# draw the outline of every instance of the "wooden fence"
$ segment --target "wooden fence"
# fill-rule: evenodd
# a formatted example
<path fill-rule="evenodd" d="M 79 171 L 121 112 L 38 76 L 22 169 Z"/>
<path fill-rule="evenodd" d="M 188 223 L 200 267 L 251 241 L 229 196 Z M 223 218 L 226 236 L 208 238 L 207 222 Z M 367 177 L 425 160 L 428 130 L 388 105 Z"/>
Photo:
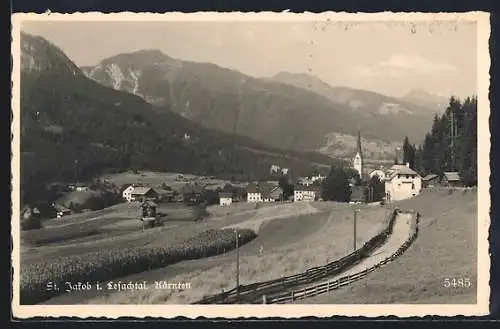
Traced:
<path fill-rule="evenodd" d="M 374 271 L 403 254 L 418 236 L 417 216 L 414 213 L 411 233 L 406 242 L 394 253 L 379 263 L 371 267 L 352 275 L 347 275 L 338 279 L 324 282 L 300 289 L 288 291 L 270 296 L 263 295 L 260 301 L 255 301 L 252 303 L 292 303 L 296 300 L 310 297 L 334 290 L 352 283 L 365 277 L 370 273 Z"/>
<path fill-rule="evenodd" d="M 361 248 L 350 254 L 338 260 L 332 262 L 324 266 L 315 267 L 307 270 L 303 273 L 298 274 L 272 280 L 244 285 L 216 295 L 206 297 L 193 304 L 236 304 L 241 303 L 245 304 L 266 303 L 278 303 L 289 302 L 297 299 L 311 296 L 346 285 L 364 276 L 391 260 L 386 260 L 370 269 L 351 277 L 344 277 L 334 282 L 321 283 L 320 285 L 297 290 L 291 290 L 295 287 L 315 282 L 321 279 L 339 274 L 343 272 L 357 264 L 362 260 L 368 257 L 371 252 L 385 243 L 392 232 L 397 214 L 402 211 L 396 208 L 391 211 L 389 215 L 387 227 L 374 237 L 364 244 Z M 398 252 L 402 253 L 416 237 L 416 234 L 412 234 L 412 236 Z M 412 231 L 417 233 L 416 225 L 414 225 Z"/>

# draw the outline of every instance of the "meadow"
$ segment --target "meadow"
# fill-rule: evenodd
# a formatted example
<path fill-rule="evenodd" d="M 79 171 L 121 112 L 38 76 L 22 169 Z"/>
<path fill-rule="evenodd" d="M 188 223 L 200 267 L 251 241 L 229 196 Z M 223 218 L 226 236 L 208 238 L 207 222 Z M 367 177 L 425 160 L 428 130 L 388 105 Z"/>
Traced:
<path fill-rule="evenodd" d="M 226 228 L 252 229 L 256 231 L 257 237 L 240 249 L 240 283 L 244 284 L 273 279 L 305 271 L 309 268 L 325 264 L 352 252 L 353 240 L 352 207 L 331 203 L 329 206 L 322 204 L 319 209 L 314 207 L 317 203 L 295 203 L 288 205 L 282 205 L 260 209 L 254 216 L 237 224 L 233 224 Z M 190 282 L 193 289 L 175 290 L 155 290 L 99 295 L 94 295 L 90 298 L 77 301 L 85 303 L 142 304 L 169 303 L 191 303 L 207 295 L 233 288 L 235 284 L 235 250 L 222 255 L 180 263 L 159 270 L 123 278 L 124 281 L 145 280 L 167 280 L 173 282 Z M 358 215 L 357 225 L 358 229 L 357 243 L 361 245 L 382 230 L 386 224 L 387 209 L 380 207 L 361 206 L 361 211 Z M 71 303 L 70 297 L 64 300 Z"/>
<path fill-rule="evenodd" d="M 300 301 L 305 304 L 379 304 L 383 303 L 426 304 L 472 304 L 476 303 L 477 281 L 477 229 L 478 225 L 477 208 L 477 191 L 456 191 L 451 193 L 445 190 L 425 191 L 416 198 L 397 202 L 402 209 L 414 209 L 421 213 L 419 236 L 405 253 L 395 260 L 364 279 L 335 291 Z M 458 282 L 460 280 L 471 283 L 470 288 L 465 285 L 447 286 L 446 279 Z"/>

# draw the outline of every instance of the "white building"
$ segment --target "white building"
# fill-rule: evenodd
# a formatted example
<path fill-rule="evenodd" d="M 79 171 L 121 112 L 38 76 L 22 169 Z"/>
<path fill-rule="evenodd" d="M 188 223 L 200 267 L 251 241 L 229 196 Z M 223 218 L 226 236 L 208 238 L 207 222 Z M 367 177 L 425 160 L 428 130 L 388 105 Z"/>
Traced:
<path fill-rule="evenodd" d="M 287 168 L 281 168 L 281 171 L 282 175 L 287 175 L 289 171 L 289 169 Z"/>
<path fill-rule="evenodd" d="M 319 187 L 310 185 L 306 186 L 298 184 L 294 186 L 294 202 L 303 201 L 314 201 L 320 198 L 320 191 Z"/>
<path fill-rule="evenodd" d="M 326 176 L 322 176 L 321 174 L 317 174 L 319 175 L 314 175 L 310 177 L 310 179 L 313 183 L 316 182 L 320 182 L 325 180 L 326 178 Z"/>
<path fill-rule="evenodd" d="M 223 192 L 219 193 L 219 202 L 220 206 L 228 206 L 232 204 L 232 194 L 230 193 Z"/>
<path fill-rule="evenodd" d="M 279 186 L 275 186 L 272 184 L 265 182 L 253 182 L 247 185 L 247 202 L 251 203 L 264 202 L 272 202 L 281 200 L 283 196 L 283 190 Z"/>
<path fill-rule="evenodd" d="M 363 179 L 363 158 L 361 142 L 360 132 L 358 129 L 357 149 L 356 153 L 353 160 L 353 167 L 358 173 L 360 178 Z"/>
<path fill-rule="evenodd" d="M 281 167 L 278 165 L 272 164 L 274 165 L 271 165 L 270 169 L 270 173 L 273 174 L 279 173 L 281 171 Z"/>
<path fill-rule="evenodd" d="M 132 194 L 133 190 L 134 192 L 134 187 L 133 185 L 129 185 L 122 193 L 122 197 L 129 202 L 133 201 Z"/>
<path fill-rule="evenodd" d="M 421 176 L 410 168 L 408 163 L 405 165 L 394 165 L 391 167 L 386 175 L 385 182 L 385 187 L 386 199 L 388 202 L 402 200 L 414 197 L 420 193 L 422 186 L 422 180 Z"/>

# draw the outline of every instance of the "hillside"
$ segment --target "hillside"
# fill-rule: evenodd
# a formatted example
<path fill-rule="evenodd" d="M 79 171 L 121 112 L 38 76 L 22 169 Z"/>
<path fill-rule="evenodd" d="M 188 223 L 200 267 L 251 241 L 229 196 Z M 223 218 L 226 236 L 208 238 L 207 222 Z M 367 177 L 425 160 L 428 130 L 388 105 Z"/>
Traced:
<path fill-rule="evenodd" d="M 477 229 L 478 225 L 477 208 L 477 191 L 471 190 L 466 192 L 458 190 L 451 194 L 448 190 L 424 191 L 420 196 L 398 202 L 397 206 L 403 209 L 413 209 L 420 212 L 419 236 L 403 255 L 361 280 L 337 290 L 300 301 L 301 304 L 381 304 L 385 303 L 410 304 L 469 304 L 476 303 L 477 285 Z M 466 286 L 446 287 L 445 279 L 451 280 L 462 280 L 471 282 L 470 287 Z"/>
<path fill-rule="evenodd" d="M 335 133 L 355 135 L 359 126 L 366 138 L 384 141 L 400 141 L 406 135 L 416 138 L 421 138 L 425 132 L 420 129 L 429 125 L 433 116 L 413 116 L 395 113 L 395 111 L 405 112 L 388 104 L 376 106 L 382 114 L 366 115 L 368 111 L 353 111 L 349 103 L 335 102 L 321 93 L 271 79 L 259 79 L 209 63 L 198 63 L 175 59 L 157 50 L 143 50 L 132 53 L 122 54 L 102 60 L 97 66 L 82 68 L 86 75 L 106 86 L 136 94 L 154 105 L 168 105 L 171 110 L 206 127 L 226 132 L 236 132 L 275 147 L 314 150 L 320 149 L 327 144 L 328 134 Z M 349 152 L 353 152 L 354 145 L 346 147 Z M 368 103 L 366 107 L 371 108 L 374 103 Z"/>
<path fill-rule="evenodd" d="M 440 112 L 444 110 L 437 107 L 433 107 L 430 103 L 424 104 L 408 100 L 391 97 L 370 91 L 336 86 L 331 86 L 314 75 L 303 73 L 302 74 L 286 72 L 280 72 L 268 80 L 287 84 L 314 92 L 327 98 L 333 102 L 344 106 L 357 115 L 378 122 L 381 128 L 391 123 L 396 126 L 403 128 L 409 136 L 422 138 L 422 126 L 428 126 L 435 112 Z M 394 140 L 385 138 L 381 133 L 379 136 L 385 142 Z M 380 142 L 375 139 L 374 142 Z"/>
<path fill-rule="evenodd" d="M 439 109 L 439 113 L 443 113 L 447 106 L 449 102 L 449 98 L 441 96 L 434 95 L 424 90 L 420 90 L 415 89 L 408 92 L 405 96 L 401 97 L 401 100 L 414 103 L 426 107 Z"/>
<path fill-rule="evenodd" d="M 86 77 L 60 49 L 41 38 L 22 34 L 21 103 L 21 189 L 23 202 L 27 202 L 38 199 L 46 193 L 44 183 L 56 180 L 77 180 L 88 179 L 102 172 L 135 169 L 209 174 L 250 179 L 265 175 L 273 163 L 288 167 L 297 173 L 307 172 L 313 168 L 312 162 L 328 166 L 333 160 L 319 154 L 287 151 L 269 148 L 251 139 L 206 129 L 162 107 L 155 107 L 137 96 L 107 88 Z"/>

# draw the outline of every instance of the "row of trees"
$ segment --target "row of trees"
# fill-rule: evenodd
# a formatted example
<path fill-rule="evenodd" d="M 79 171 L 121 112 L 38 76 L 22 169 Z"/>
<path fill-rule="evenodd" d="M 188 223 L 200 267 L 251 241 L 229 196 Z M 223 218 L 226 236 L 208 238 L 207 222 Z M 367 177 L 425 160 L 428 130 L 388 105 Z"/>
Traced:
<path fill-rule="evenodd" d="M 440 116 L 436 114 L 430 132 L 426 134 L 422 145 L 416 146 L 409 141 L 406 136 L 403 146 L 403 161 L 409 163 L 410 167 L 424 176 L 431 173 L 436 174 L 440 174 L 447 171 L 456 171 L 460 172 L 463 182 L 470 187 L 477 184 L 477 97 L 468 97 L 462 102 L 457 98 L 451 96 L 449 105 L 443 114 Z"/>

